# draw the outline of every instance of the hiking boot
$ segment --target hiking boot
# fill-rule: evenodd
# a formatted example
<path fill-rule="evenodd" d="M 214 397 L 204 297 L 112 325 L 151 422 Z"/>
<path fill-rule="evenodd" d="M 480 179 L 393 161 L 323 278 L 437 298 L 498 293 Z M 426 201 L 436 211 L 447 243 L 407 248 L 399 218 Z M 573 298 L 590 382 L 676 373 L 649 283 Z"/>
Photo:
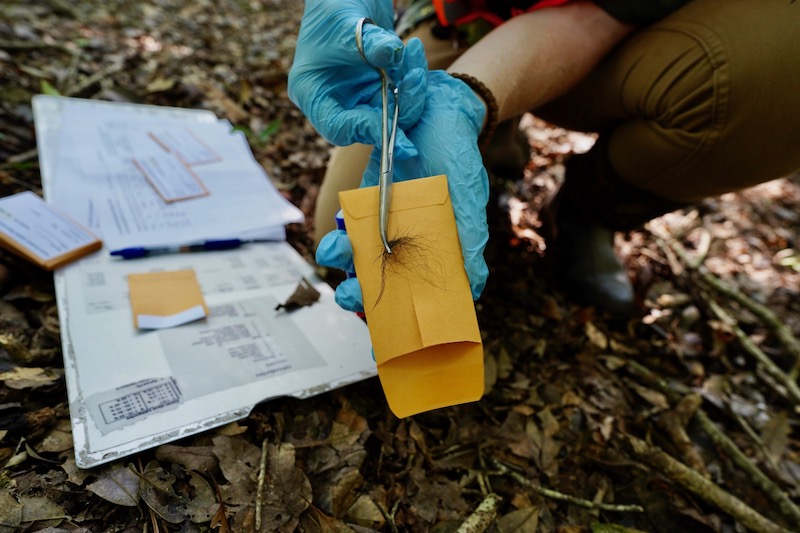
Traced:
<path fill-rule="evenodd" d="M 589 152 L 572 156 L 566 163 L 565 182 L 547 208 L 543 218 L 548 255 L 551 259 L 555 279 L 561 289 L 576 302 L 595 307 L 619 318 L 630 316 L 636 311 L 635 292 L 622 263 L 614 251 L 614 235 L 616 231 L 630 231 L 657 217 L 687 205 L 664 199 L 624 181 L 615 174 L 606 156 L 606 136 L 602 136 Z"/>
<path fill-rule="evenodd" d="M 600 225 L 590 223 L 575 216 L 576 210 L 567 205 L 562 205 L 563 197 L 560 192 L 547 208 L 545 225 L 547 225 L 547 253 L 553 268 L 554 280 L 560 290 L 574 302 L 608 312 L 611 316 L 623 318 L 633 315 L 636 309 L 634 290 L 622 263 L 614 251 L 614 232 Z"/>

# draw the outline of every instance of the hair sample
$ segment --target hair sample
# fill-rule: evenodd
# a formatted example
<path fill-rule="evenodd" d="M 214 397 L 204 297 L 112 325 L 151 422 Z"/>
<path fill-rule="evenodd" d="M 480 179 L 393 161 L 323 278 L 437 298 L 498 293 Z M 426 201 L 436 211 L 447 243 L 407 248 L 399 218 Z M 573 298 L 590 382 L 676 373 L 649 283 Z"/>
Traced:
<path fill-rule="evenodd" d="M 389 240 L 390 253 L 381 245 L 379 256 L 375 260 L 380 262 L 381 283 L 379 292 L 373 308 L 377 307 L 385 291 L 388 276 L 396 276 L 411 280 L 417 280 L 433 286 L 443 286 L 445 274 L 433 243 L 421 235 L 412 235 L 408 234 L 398 236 Z"/>

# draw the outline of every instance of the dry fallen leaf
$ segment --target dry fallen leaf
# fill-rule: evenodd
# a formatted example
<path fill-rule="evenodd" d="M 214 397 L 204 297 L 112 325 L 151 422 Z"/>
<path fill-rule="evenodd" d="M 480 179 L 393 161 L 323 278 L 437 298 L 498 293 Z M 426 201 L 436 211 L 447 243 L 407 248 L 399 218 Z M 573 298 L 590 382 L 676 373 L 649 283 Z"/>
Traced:
<path fill-rule="evenodd" d="M 378 530 L 382 528 L 385 523 L 385 518 L 377 505 L 371 497 L 363 493 L 350 508 L 347 513 L 347 519 L 360 526 Z"/>
<path fill-rule="evenodd" d="M 19 498 L 22 509 L 21 521 L 24 523 L 38 521 L 53 520 L 67 518 L 67 516 L 63 509 L 56 503 L 45 497 L 23 497 Z"/>
<path fill-rule="evenodd" d="M 192 489 L 192 495 L 188 502 L 186 509 L 186 513 L 192 522 L 197 523 L 202 523 L 209 522 L 219 506 L 214 491 L 207 481 L 202 476 L 190 471 L 190 482 Z"/>
<path fill-rule="evenodd" d="M 299 522 L 298 518 L 307 507 L 313 498 L 311 485 L 307 477 L 295 463 L 295 447 L 285 442 L 278 445 L 269 445 L 267 453 L 267 481 L 265 487 L 265 496 L 262 511 L 263 523 L 263 530 L 270 531 L 293 532 Z"/>
<path fill-rule="evenodd" d="M 78 468 L 75 462 L 74 454 L 71 450 L 68 456 L 60 466 L 64 470 L 67 475 L 67 480 L 72 483 L 80 487 L 84 484 L 85 480 L 93 474 L 89 471 Z"/>
<path fill-rule="evenodd" d="M 18 502 L 6 491 L 2 491 L 0 494 L 0 528 L 17 528 L 22 523 L 23 508 L 22 504 Z"/>
<path fill-rule="evenodd" d="M 185 469 L 206 473 L 213 471 L 218 466 L 218 461 L 210 446 L 187 446 L 163 445 L 156 449 L 156 458 L 161 461 L 175 463 L 182 465 Z"/>
<path fill-rule="evenodd" d="M 146 466 L 139 483 L 139 491 L 142 499 L 159 517 L 172 524 L 179 524 L 187 517 L 185 501 L 176 494 L 173 488 L 173 484 L 176 479 L 174 475 L 164 470 L 157 461 L 150 461 Z"/>
<path fill-rule="evenodd" d="M 215 434 L 223 435 L 231 437 L 233 436 L 240 435 L 247 431 L 247 426 L 241 425 L 237 422 L 231 422 L 214 430 Z"/>
<path fill-rule="evenodd" d="M 6 372 L 0 373 L 0 381 L 4 381 L 9 388 L 16 389 L 36 388 L 48 385 L 56 381 L 60 378 L 62 373 L 54 370 L 48 369 L 28 367 L 18 367 Z"/>
<path fill-rule="evenodd" d="M 608 347 L 608 339 L 606 335 L 601 331 L 591 322 L 587 322 L 585 326 L 585 332 L 587 337 L 592 344 L 603 350 Z"/>
<path fill-rule="evenodd" d="M 313 285 L 303 277 L 292 295 L 283 303 L 276 306 L 275 310 L 284 309 L 288 312 L 304 307 L 312 305 L 319 300 L 320 294 L 313 286 Z"/>
<path fill-rule="evenodd" d="M 60 452 L 72 449 L 73 445 L 71 421 L 68 419 L 60 419 L 57 424 L 44 438 L 36 447 L 37 452 Z"/>
<path fill-rule="evenodd" d="M 228 483 L 220 486 L 224 503 L 238 505 L 251 503 L 256 490 L 256 480 L 261 453 L 259 448 L 241 437 L 231 437 L 220 435 L 213 437 L 213 452 L 219 461 L 219 466 Z"/>
<path fill-rule="evenodd" d="M 507 533 L 536 533 L 538 525 L 539 511 L 536 507 L 527 507 L 529 508 L 518 509 L 510 512 L 499 519 L 497 524 L 498 530 Z"/>
<path fill-rule="evenodd" d="M 129 468 L 121 464 L 115 464 L 96 473 L 98 480 L 88 485 L 87 489 L 102 498 L 118 505 L 127 506 L 136 506 L 139 501 L 139 477 Z"/>

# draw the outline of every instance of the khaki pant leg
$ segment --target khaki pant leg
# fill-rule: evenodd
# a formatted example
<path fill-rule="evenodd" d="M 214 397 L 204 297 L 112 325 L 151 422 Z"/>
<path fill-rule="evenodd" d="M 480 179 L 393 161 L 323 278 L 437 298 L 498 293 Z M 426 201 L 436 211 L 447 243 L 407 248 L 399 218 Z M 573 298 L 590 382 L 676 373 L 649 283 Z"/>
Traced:
<path fill-rule="evenodd" d="M 633 34 L 572 91 L 537 112 L 542 117 L 565 127 L 608 134 L 606 155 L 613 171 L 628 183 L 674 202 L 694 202 L 706 197 L 740 189 L 789 174 L 800 167 L 800 38 L 800 4 L 782 0 L 694 0 L 667 18 Z"/>
<path fill-rule="evenodd" d="M 338 192 L 359 187 L 363 173 L 367 165 L 373 147 L 359 144 L 335 149 L 328 166 L 318 196 L 315 211 L 315 233 L 314 237 L 316 244 L 327 233 L 335 228 L 334 218 L 339 209 Z M 432 21 L 427 21 L 411 32 L 407 38 L 418 37 L 423 41 L 430 69 L 446 69 L 465 49 L 455 49 L 450 41 L 436 39 L 431 33 Z"/>

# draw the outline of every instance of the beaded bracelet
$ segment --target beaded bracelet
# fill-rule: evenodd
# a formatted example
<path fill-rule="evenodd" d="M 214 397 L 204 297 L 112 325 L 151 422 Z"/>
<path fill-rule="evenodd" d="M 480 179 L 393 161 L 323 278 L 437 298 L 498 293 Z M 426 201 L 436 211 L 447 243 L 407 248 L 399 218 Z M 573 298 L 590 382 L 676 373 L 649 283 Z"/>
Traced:
<path fill-rule="evenodd" d="M 450 73 L 450 75 L 464 82 L 477 94 L 484 100 L 487 109 L 486 122 L 478 138 L 479 147 L 484 148 L 494 134 L 496 128 L 498 123 L 499 109 L 496 99 L 488 87 L 475 77 L 466 74 L 454 73 Z"/>

